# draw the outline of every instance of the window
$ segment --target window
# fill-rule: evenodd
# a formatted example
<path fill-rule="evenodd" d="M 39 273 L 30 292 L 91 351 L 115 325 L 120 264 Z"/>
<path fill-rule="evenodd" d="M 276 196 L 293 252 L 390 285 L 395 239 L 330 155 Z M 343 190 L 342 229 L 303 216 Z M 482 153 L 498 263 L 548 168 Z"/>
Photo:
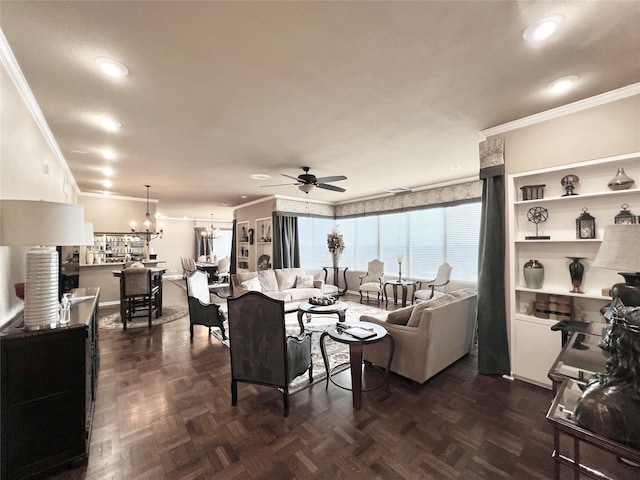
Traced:
<path fill-rule="evenodd" d="M 447 262 L 453 266 L 452 276 L 455 280 L 476 282 L 480 227 L 481 203 L 477 201 L 448 207 L 436 207 L 402 212 L 336 220 L 335 224 L 344 236 L 346 245 L 341 264 L 353 270 L 366 271 L 368 262 L 377 258 L 384 261 L 386 273 L 391 276 L 398 273 L 398 255 L 403 255 L 402 270 L 403 276 L 426 279 L 434 278 L 440 264 Z M 331 258 L 326 246 L 326 234 L 332 230 L 334 225 L 333 219 L 299 217 L 301 263 L 304 268 L 312 269 L 330 265 Z"/>
<path fill-rule="evenodd" d="M 333 230 L 335 222 L 333 218 L 320 218 L 298 217 L 298 223 L 299 243 L 301 259 L 301 267 L 310 270 L 320 270 L 324 266 L 328 266 L 332 264 L 331 256 L 327 248 L 326 238 L 327 234 Z"/>

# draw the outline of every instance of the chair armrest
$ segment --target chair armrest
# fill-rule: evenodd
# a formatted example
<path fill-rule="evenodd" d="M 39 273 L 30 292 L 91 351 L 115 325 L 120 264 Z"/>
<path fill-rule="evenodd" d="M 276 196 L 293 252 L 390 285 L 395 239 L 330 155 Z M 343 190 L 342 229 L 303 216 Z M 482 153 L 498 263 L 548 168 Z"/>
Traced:
<path fill-rule="evenodd" d="M 436 280 L 434 279 L 430 279 L 432 280 L 417 280 L 416 283 L 416 290 L 421 290 L 422 288 L 422 284 L 426 284 L 424 285 L 431 288 L 431 284 Z"/>
<path fill-rule="evenodd" d="M 313 284 L 314 288 L 318 288 L 322 290 L 324 287 L 324 280 L 320 279 L 314 279 L 314 280 Z"/>

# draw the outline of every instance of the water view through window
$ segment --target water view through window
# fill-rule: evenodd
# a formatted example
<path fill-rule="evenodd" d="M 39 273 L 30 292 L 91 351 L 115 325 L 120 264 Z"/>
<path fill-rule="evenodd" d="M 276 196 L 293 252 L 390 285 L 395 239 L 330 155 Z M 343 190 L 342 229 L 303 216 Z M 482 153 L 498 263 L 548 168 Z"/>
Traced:
<path fill-rule="evenodd" d="M 346 245 L 340 264 L 351 270 L 366 271 L 368 262 L 376 258 L 384 261 L 386 275 L 398 275 L 398 256 L 402 254 L 402 275 L 414 278 L 434 278 L 440 264 L 447 262 L 453 266 L 452 278 L 461 281 L 476 282 L 481 208 L 481 202 L 477 201 L 453 206 L 428 208 L 406 212 L 372 215 L 355 218 L 338 219 L 298 217 L 301 263 L 304 269 L 317 269 L 331 265 L 331 257 L 327 249 L 326 236 L 336 225 L 344 236 Z"/>

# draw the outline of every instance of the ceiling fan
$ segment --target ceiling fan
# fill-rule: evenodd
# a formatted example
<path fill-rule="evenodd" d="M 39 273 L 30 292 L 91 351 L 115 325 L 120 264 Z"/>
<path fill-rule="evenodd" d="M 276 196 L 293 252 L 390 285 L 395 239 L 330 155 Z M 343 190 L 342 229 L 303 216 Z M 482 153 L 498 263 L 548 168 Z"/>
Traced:
<path fill-rule="evenodd" d="M 348 178 L 342 175 L 317 178 L 315 175 L 309 173 L 310 167 L 302 167 L 304 173 L 299 175 L 297 178 L 286 174 L 280 174 L 297 182 L 293 183 L 270 185 L 264 185 L 264 187 L 268 187 L 286 185 L 294 185 L 298 186 L 299 190 L 308 194 L 314 187 L 339 192 L 345 192 L 345 189 L 328 183 L 326 182 L 332 182 L 345 180 Z"/>

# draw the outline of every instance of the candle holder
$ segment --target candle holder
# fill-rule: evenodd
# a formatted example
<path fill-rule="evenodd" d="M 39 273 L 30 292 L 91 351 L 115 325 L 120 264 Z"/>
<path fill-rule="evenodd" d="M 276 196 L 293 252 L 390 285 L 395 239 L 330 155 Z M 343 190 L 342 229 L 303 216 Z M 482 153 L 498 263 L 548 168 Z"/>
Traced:
<path fill-rule="evenodd" d="M 399 267 L 399 273 L 398 282 L 400 282 L 402 281 L 401 276 L 401 267 L 403 259 L 403 255 L 398 255 L 397 259 Z"/>

